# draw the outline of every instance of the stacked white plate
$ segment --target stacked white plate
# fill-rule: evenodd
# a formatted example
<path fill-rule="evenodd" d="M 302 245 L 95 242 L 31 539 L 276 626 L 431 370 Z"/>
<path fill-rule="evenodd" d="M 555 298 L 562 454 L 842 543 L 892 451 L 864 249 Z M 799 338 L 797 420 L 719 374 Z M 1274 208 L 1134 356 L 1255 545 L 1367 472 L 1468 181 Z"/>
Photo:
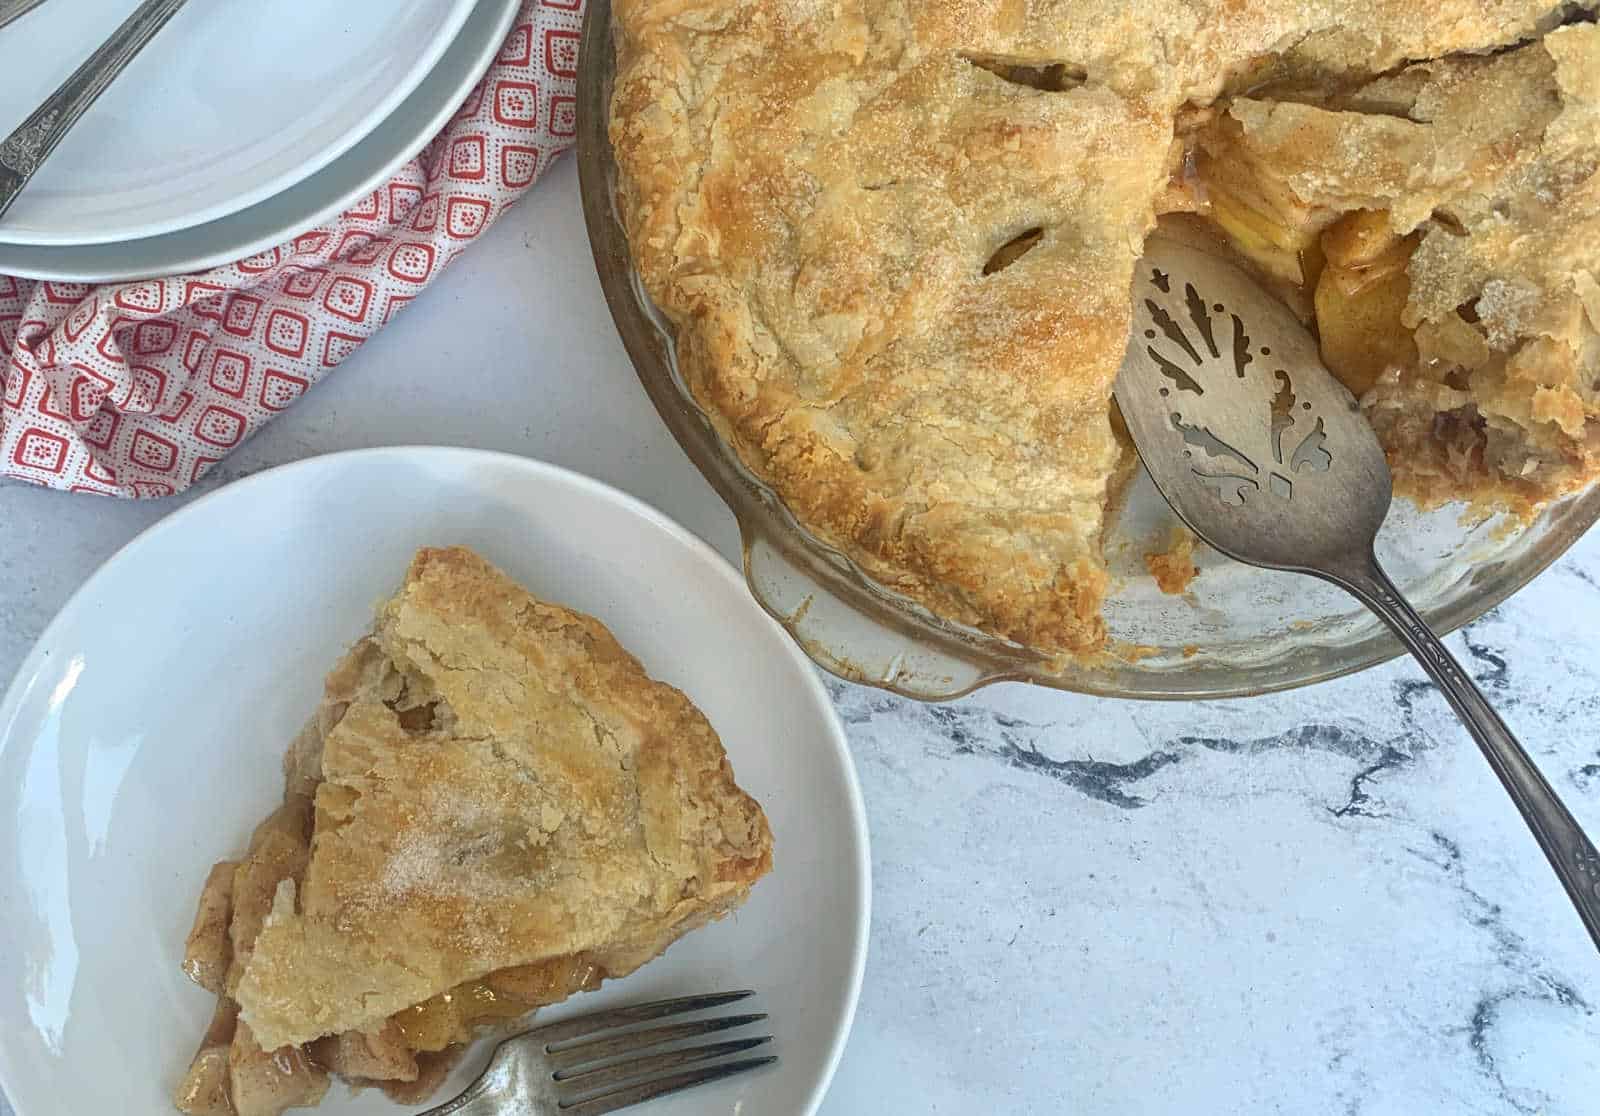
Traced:
<path fill-rule="evenodd" d="M 249 256 L 334 216 L 393 174 L 442 128 L 493 60 L 517 13 L 518 0 L 208 0 L 182 8 L 70 132 L 0 222 L 0 274 L 83 281 L 126 279 L 182 273 Z M 0 31 L 0 137 L 19 125 L 138 5 L 138 0 L 50 0 Z"/>

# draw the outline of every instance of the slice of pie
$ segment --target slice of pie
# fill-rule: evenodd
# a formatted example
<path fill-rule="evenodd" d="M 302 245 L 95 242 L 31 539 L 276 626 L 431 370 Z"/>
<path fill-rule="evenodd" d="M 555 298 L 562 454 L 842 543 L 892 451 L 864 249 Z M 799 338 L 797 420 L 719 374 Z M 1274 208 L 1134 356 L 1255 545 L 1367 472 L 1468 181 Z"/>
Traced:
<path fill-rule="evenodd" d="M 185 955 L 185 972 L 221 998 L 218 1012 L 176 1100 L 183 1112 L 269 1116 L 320 1099 L 329 1071 L 353 1080 L 385 1083 L 399 1099 L 417 1103 L 440 1083 L 453 1052 L 484 1023 L 505 1020 L 635 970 L 685 933 L 736 908 L 771 864 L 771 835 L 760 806 L 736 785 L 719 739 L 702 713 L 679 691 L 653 680 L 596 619 L 536 599 L 479 556 L 458 548 L 419 551 L 397 596 L 382 606 L 375 627 L 328 676 L 323 704 L 288 751 L 285 804 L 256 830 L 244 859 L 217 865 L 207 881 Z"/>
<path fill-rule="evenodd" d="M 618 207 L 645 290 L 672 321 L 683 377 L 731 445 L 813 534 L 846 554 L 878 581 L 947 618 L 1056 655 L 1094 654 L 1105 642 L 1103 541 L 1133 450 L 1117 433 L 1110 394 L 1128 339 L 1132 269 L 1158 223 L 1242 257 L 1318 330 L 1326 360 L 1357 394 L 1390 456 L 1399 491 L 1425 505 L 1456 499 L 1524 515 L 1600 476 L 1600 39 L 1595 0 L 1250 0 L 673 0 L 614 0 L 617 64 L 609 134 L 618 165 Z"/>

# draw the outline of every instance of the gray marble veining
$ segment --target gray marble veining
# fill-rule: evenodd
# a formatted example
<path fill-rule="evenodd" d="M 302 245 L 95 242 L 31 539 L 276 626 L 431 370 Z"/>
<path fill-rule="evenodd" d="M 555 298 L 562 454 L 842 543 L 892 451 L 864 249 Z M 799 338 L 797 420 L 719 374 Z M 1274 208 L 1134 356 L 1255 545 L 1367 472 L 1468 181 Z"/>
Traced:
<path fill-rule="evenodd" d="M 1244 701 L 1173 705 L 1120 704 L 1003 685 L 951 705 L 923 706 L 843 683 L 830 683 L 863 779 L 874 845 L 874 930 L 861 1011 L 825 1113 L 1320 1114 L 1451 1114 L 1585 1116 L 1600 1109 L 1600 961 L 1519 819 L 1463 731 L 1414 666 L 1400 662 L 1310 690 Z M 479 445 L 539 456 L 603 478 L 648 499 L 730 554 L 737 546 L 730 518 L 660 427 L 627 367 L 589 274 L 571 166 L 563 167 L 424 298 L 308 398 L 228 460 L 206 489 L 272 464 L 338 448 L 423 441 Z M 1515 599 L 1449 640 L 1581 819 L 1600 833 L 1600 535 L 1592 535 Z M 0 485 L 0 674 L 8 675 L 65 598 L 120 544 L 185 501 L 127 505 Z"/>
<path fill-rule="evenodd" d="M 927 1112 L 979 1099 L 1031 1111 L 1133 1112 L 1578 1113 L 1593 1111 L 1600 990 L 1592 948 L 1489 772 L 1437 696 L 1403 663 L 1298 695 L 1203 705 L 1122 707 L 1007 688 L 950 707 L 919 707 L 854 688 L 835 688 L 866 783 L 878 874 L 877 926 L 863 1015 L 903 1021 L 922 1035 L 903 1049 L 930 1081 Z M 1597 663 L 1585 636 L 1600 616 L 1600 593 L 1574 599 L 1561 591 L 1600 558 L 1593 542 L 1532 592 L 1455 638 L 1581 815 L 1595 824 L 1593 714 Z M 938 1048 L 959 1035 L 954 1059 Z"/>

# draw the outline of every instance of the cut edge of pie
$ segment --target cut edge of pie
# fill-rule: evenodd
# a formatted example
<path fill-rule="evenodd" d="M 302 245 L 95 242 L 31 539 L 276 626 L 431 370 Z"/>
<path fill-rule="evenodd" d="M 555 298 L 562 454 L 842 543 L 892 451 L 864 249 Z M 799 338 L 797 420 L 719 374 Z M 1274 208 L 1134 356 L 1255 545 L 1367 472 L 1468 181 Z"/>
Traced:
<path fill-rule="evenodd" d="M 1352 13 L 1296 0 L 1256 4 L 1042 0 L 1025 5 L 852 0 L 823 9 L 783 0 L 615 3 L 617 68 L 610 129 L 621 217 L 646 291 L 674 323 L 683 377 L 729 443 L 816 537 L 847 554 L 874 580 L 945 618 L 1059 657 L 1094 656 L 1107 644 L 1100 608 L 1109 583 L 1102 553 L 1133 450 L 1106 412 L 1126 341 L 1129 282 L 1145 237 L 1157 228 L 1202 239 L 1251 265 L 1319 330 L 1326 361 L 1357 394 L 1389 454 L 1398 492 L 1426 509 L 1455 501 L 1524 520 L 1600 475 L 1600 39 L 1594 5 L 1524 0 L 1375 0 Z"/>
<path fill-rule="evenodd" d="M 356 644 L 326 678 L 323 702 L 285 755 L 285 802 L 255 830 L 244 858 L 217 864 L 206 881 L 185 951 L 183 971 L 218 997 L 218 1009 L 174 1100 L 187 1114 L 265 1116 L 320 1100 L 332 1073 L 359 1084 L 378 1084 L 402 1103 L 420 1103 L 441 1084 L 458 1051 L 478 1031 L 634 971 L 686 933 L 737 908 L 771 865 L 771 832 L 760 806 L 737 786 L 716 732 L 684 694 L 650 678 L 597 619 L 538 600 L 471 550 L 419 550 L 397 594 L 382 606 L 373 633 Z"/>

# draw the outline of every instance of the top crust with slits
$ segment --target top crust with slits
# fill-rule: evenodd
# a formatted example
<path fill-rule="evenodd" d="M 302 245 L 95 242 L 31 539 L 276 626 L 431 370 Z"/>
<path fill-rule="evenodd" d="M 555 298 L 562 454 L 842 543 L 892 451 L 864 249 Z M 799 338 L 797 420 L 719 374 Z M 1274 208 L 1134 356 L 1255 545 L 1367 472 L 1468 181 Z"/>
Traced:
<path fill-rule="evenodd" d="M 1186 153 L 1174 123 L 1190 106 L 1218 101 L 1218 117 L 1273 175 L 1271 89 L 1294 87 L 1296 102 L 1316 102 L 1421 60 L 1548 38 L 1547 60 L 1592 51 L 1592 26 L 1550 32 L 1573 7 L 1529 0 L 1361 0 L 1089 0 L 614 0 L 618 65 L 610 135 L 620 169 L 620 209 L 646 289 L 677 326 L 679 356 L 692 388 L 747 464 L 772 485 L 807 528 L 849 554 L 877 579 L 946 617 L 1050 652 L 1092 652 L 1106 637 L 1099 612 L 1107 581 L 1100 550 L 1109 484 L 1125 451 L 1113 434 L 1108 397 L 1126 342 L 1131 271 Z M 1510 112 L 1565 113 L 1568 131 L 1538 126 L 1570 159 L 1568 177 L 1592 179 L 1600 143 L 1578 106 L 1595 103 L 1594 81 L 1570 65 L 1545 106 L 1522 102 Z M 1435 313 L 1440 291 L 1489 282 L 1496 264 L 1435 246 L 1431 230 L 1414 266 L 1423 270 L 1409 327 Z M 1409 208 L 1405 167 L 1367 198 L 1314 181 L 1314 168 L 1296 166 L 1308 205 Z M 1348 136 L 1401 123 L 1358 105 L 1338 113 L 1321 141 L 1349 154 Z M 1558 301 L 1574 291 L 1572 272 L 1523 276 L 1538 298 Z M 1593 399 L 1555 417 L 1591 441 Z M 1229 117 L 1234 94 L 1264 91 Z M 1443 121 L 1417 119 L 1417 129 L 1444 134 Z M 1576 235 L 1593 263 L 1593 230 Z M 1450 105 L 1444 93 L 1415 106 Z M 1579 343 L 1578 363 L 1597 359 Z"/>

